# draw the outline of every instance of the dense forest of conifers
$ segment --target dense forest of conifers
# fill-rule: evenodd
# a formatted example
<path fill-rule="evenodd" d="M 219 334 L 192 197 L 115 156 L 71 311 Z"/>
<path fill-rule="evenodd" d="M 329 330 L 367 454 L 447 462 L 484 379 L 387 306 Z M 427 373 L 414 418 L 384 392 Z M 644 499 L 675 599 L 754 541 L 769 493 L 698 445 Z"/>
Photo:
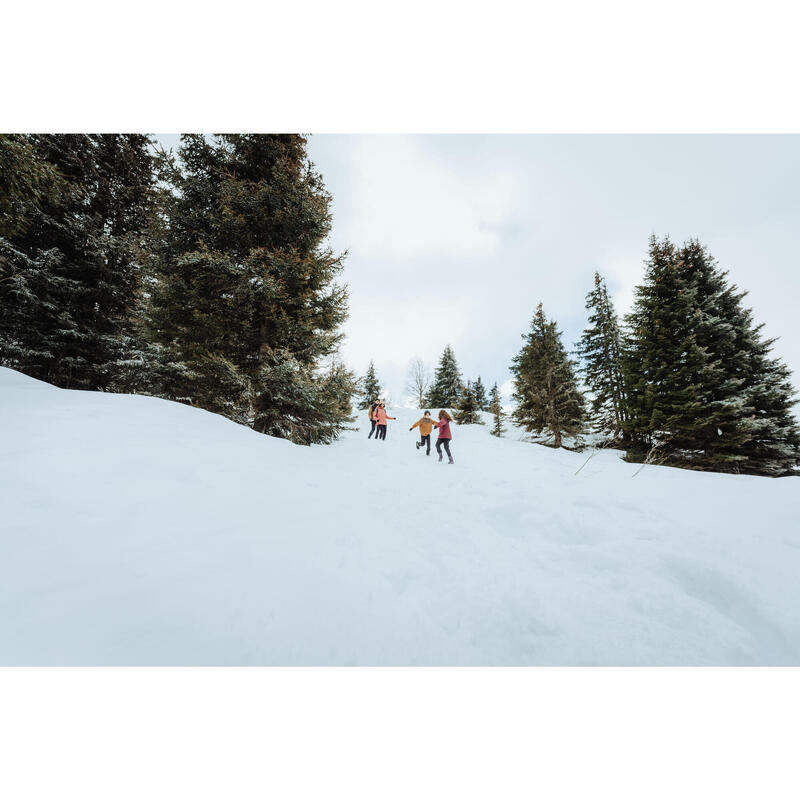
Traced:
<path fill-rule="evenodd" d="M 341 326 L 347 315 L 347 289 L 338 281 L 344 259 L 323 244 L 331 226 L 331 199 L 307 155 L 305 139 L 298 135 L 183 135 L 177 155 L 156 150 L 152 138 L 138 134 L 76 135 L 0 135 L 0 363 L 61 387 L 150 394 L 199 406 L 266 433 L 306 444 L 332 442 L 353 420 L 351 398 L 360 390 L 362 407 L 381 393 L 373 365 L 360 381 L 338 360 Z M 571 358 L 556 325 L 539 304 L 521 350 L 513 360 L 515 422 L 557 447 L 586 433 L 627 452 L 629 458 L 703 469 L 778 476 L 792 473 L 800 462 L 800 433 L 792 408 L 795 398 L 788 367 L 770 355 L 772 341 L 764 339 L 738 289 L 698 240 L 679 245 L 652 237 L 644 276 L 632 310 L 620 324 L 600 275 L 587 295 L 588 325 Z M 480 422 L 479 410 L 493 412 L 493 434 L 502 435 L 504 417 L 496 384 L 488 392 L 480 379 L 464 382 L 452 349 L 447 347 L 431 381 L 418 361 L 413 365 L 409 388 L 423 406 L 454 408 L 461 424 Z"/>
<path fill-rule="evenodd" d="M 347 307 L 347 288 L 337 283 L 343 260 L 323 245 L 331 224 L 330 197 L 306 155 L 306 139 L 297 135 L 183 135 L 178 157 L 154 149 L 151 137 L 135 135 L 8 135 L 0 137 L 0 363 L 62 387 L 144 393 L 190 403 L 227 416 L 256 430 L 306 444 L 332 441 L 352 417 L 350 401 L 356 379 L 336 358 Z"/>

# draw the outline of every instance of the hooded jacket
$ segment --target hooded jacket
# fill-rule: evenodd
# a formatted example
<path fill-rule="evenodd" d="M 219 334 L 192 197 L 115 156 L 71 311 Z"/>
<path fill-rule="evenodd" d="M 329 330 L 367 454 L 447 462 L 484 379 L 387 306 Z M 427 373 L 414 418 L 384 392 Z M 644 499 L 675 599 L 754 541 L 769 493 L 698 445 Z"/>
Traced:
<path fill-rule="evenodd" d="M 430 417 L 424 416 L 411 426 L 413 428 L 419 427 L 421 437 L 429 436 L 435 425 L 434 420 Z"/>
<path fill-rule="evenodd" d="M 373 417 L 377 422 L 378 425 L 387 425 L 387 419 L 395 420 L 395 417 L 388 417 L 385 407 L 379 406 L 374 413 Z"/>

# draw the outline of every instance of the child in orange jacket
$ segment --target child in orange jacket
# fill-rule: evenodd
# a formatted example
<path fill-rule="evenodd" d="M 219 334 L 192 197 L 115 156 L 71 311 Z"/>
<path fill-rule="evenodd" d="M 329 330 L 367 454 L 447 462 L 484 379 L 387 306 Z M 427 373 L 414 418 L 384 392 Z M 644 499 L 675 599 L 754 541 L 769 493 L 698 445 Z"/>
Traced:
<path fill-rule="evenodd" d="M 419 426 L 420 431 L 420 441 L 415 443 L 417 449 L 427 445 L 426 455 L 430 455 L 431 446 L 430 437 L 432 431 L 435 425 L 431 416 L 430 411 L 426 411 L 423 417 L 411 426 L 410 431 Z"/>

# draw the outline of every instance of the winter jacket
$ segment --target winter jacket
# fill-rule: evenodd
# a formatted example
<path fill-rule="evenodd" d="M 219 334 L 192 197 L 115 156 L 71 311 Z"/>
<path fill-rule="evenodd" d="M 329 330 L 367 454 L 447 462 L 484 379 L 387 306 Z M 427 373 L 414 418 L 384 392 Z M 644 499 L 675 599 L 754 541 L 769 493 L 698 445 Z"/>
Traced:
<path fill-rule="evenodd" d="M 377 404 L 372 404 L 368 409 L 368 418 L 371 422 L 375 417 L 375 413 L 377 408 Z"/>
<path fill-rule="evenodd" d="M 450 421 L 444 418 L 434 425 L 438 428 L 438 439 L 452 439 L 450 428 Z"/>
<path fill-rule="evenodd" d="M 387 419 L 397 419 L 394 417 L 388 417 L 385 407 L 381 407 L 379 406 L 374 413 L 374 417 L 379 425 L 387 425 Z"/>
<path fill-rule="evenodd" d="M 428 417 L 423 417 L 412 425 L 412 430 L 419 426 L 420 430 L 420 436 L 429 436 L 435 424 L 432 418 Z"/>

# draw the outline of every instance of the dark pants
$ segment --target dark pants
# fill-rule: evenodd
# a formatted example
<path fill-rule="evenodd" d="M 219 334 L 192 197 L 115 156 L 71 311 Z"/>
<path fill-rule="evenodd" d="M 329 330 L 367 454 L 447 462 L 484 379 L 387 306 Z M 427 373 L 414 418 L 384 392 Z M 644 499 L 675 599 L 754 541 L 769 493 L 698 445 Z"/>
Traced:
<path fill-rule="evenodd" d="M 441 460 L 442 457 L 441 448 L 443 445 L 448 457 L 448 458 L 452 458 L 449 445 L 450 441 L 449 439 L 444 439 L 441 438 L 437 439 L 436 448 L 437 452 Z"/>
<path fill-rule="evenodd" d="M 379 439 L 385 440 L 386 436 L 387 425 L 377 424 L 377 431 L 376 440 Z"/>
<path fill-rule="evenodd" d="M 371 420 L 371 430 L 369 436 L 368 434 L 368 439 L 371 438 L 376 429 L 376 420 L 372 419 L 374 420 Z"/>
<path fill-rule="evenodd" d="M 427 443 L 427 453 L 429 456 L 431 448 L 430 434 L 425 436 L 421 436 L 420 447 L 424 447 Z"/>

